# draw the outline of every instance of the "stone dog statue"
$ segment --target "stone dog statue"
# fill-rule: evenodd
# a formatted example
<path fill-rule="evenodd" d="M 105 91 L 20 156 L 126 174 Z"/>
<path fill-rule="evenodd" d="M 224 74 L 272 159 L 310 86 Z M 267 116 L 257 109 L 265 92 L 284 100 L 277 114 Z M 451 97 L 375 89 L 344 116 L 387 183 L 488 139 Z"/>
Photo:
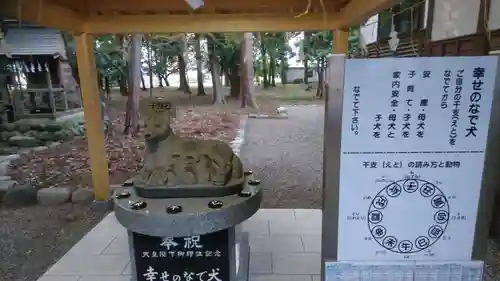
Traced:
<path fill-rule="evenodd" d="M 146 186 L 172 186 L 201 184 L 222 186 L 227 184 L 232 178 L 240 178 L 244 175 L 241 161 L 228 144 L 217 140 L 203 140 L 180 137 L 174 134 L 171 127 L 172 118 L 176 116 L 176 109 L 168 100 L 161 98 L 149 98 L 141 100 L 140 107 L 141 115 L 144 121 L 146 148 L 144 158 L 144 165 L 136 181 Z"/>

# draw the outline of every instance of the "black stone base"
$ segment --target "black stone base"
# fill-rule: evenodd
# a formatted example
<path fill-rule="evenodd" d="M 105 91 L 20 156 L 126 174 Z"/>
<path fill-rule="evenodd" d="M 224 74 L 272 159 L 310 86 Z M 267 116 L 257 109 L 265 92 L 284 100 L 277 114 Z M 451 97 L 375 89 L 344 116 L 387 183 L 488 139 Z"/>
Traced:
<path fill-rule="evenodd" d="M 247 281 L 249 265 L 249 246 L 247 233 L 236 233 L 235 228 L 231 228 L 199 236 L 164 238 L 129 232 L 129 242 L 132 264 L 132 281 L 166 280 L 173 281 Z"/>

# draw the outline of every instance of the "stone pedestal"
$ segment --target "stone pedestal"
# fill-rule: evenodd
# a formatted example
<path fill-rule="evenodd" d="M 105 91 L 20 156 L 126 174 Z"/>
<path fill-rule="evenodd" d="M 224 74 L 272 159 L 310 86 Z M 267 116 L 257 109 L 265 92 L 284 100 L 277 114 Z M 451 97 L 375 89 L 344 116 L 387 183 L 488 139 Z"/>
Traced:
<path fill-rule="evenodd" d="M 249 255 L 248 234 L 241 231 L 239 224 L 250 217 L 259 209 L 261 201 L 261 190 L 259 186 L 260 181 L 254 180 L 252 173 L 247 171 L 242 187 L 239 192 L 221 197 L 161 198 L 147 198 L 139 196 L 132 182 L 127 182 L 126 186 L 116 188 L 114 193 L 115 213 L 118 220 L 128 231 L 132 266 L 132 281 L 154 281 L 158 280 L 179 281 L 248 281 Z"/>

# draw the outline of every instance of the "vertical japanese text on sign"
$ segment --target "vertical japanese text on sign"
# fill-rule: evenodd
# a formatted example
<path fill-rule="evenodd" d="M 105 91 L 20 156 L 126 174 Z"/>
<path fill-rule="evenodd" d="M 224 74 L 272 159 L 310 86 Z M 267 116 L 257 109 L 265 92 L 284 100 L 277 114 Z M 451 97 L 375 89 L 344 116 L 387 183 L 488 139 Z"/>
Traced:
<path fill-rule="evenodd" d="M 454 94 L 453 97 L 453 101 L 451 121 L 449 139 L 449 144 L 452 146 L 456 145 L 458 123 L 460 119 L 460 108 L 462 97 L 462 91 L 463 79 L 464 69 L 459 69 L 456 74 Z"/>
<path fill-rule="evenodd" d="M 354 133 L 354 135 L 358 135 L 359 131 L 359 120 L 360 100 L 360 87 L 358 86 L 354 86 L 353 88 L 352 97 L 353 95 L 352 110 L 351 129 Z"/>
<path fill-rule="evenodd" d="M 413 79 L 416 75 L 416 71 L 415 70 L 412 70 L 408 71 L 408 77 L 412 82 L 406 86 L 406 94 L 411 96 L 406 99 L 407 111 L 407 112 L 403 114 L 403 118 L 402 130 L 401 135 L 405 138 L 409 138 L 411 134 L 410 135 L 411 125 L 411 114 L 413 103 L 413 96 L 415 92 L 415 87 L 412 77 Z"/>
<path fill-rule="evenodd" d="M 394 70 L 392 79 L 393 77 L 391 88 L 392 89 L 391 96 L 390 105 L 393 111 L 389 113 L 388 118 L 389 121 L 388 126 L 388 134 L 387 136 L 394 139 L 395 135 L 397 116 L 396 110 L 399 106 L 399 102 L 401 82 L 400 80 L 401 72 L 399 71 L 395 71 Z"/>
<path fill-rule="evenodd" d="M 480 102 L 482 98 L 482 90 L 483 80 L 485 73 L 485 69 L 481 67 L 476 67 L 473 71 L 472 75 L 474 79 L 472 83 L 472 92 L 469 97 L 470 101 L 468 113 L 469 122 L 469 126 L 466 128 L 466 132 L 465 137 L 472 137 L 470 136 L 476 137 L 477 123 L 479 119 L 480 107 Z"/>

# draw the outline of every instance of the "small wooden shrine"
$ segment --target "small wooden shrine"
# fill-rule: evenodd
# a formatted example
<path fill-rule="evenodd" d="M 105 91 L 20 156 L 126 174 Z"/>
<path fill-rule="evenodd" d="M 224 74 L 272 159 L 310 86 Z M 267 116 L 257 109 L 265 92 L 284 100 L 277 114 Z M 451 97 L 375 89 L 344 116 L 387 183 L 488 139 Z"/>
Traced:
<path fill-rule="evenodd" d="M 81 108 L 81 97 L 71 70 L 67 57 L 63 37 L 59 30 L 21 23 L 13 20 L 4 20 L 2 49 L 0 54 L 3 58 L 10 74 L 7 82 L 9 86 L 9 94 L 4 96 L 2 100 L 6 108 L 10 108 L 11 113 L 8 119 L 10 121 L 26 118 L 54 118 L 71 110 Z"/>

